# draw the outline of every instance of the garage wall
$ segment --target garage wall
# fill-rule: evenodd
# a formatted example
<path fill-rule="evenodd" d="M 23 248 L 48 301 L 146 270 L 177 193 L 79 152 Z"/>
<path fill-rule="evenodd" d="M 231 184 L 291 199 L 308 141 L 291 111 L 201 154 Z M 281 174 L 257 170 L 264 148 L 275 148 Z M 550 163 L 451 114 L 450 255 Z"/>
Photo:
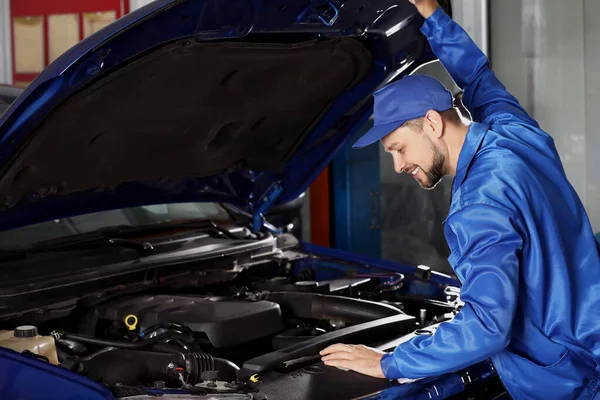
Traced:
<path fill-rule="evenodd" d="M 592 225 L 596 232 L 600 231 L 600 162 L 599 158 L 600 152 L 600 129 L 598 129 L 598 115 L 600 111 L 600 27 L 597 22 L 597 17 L 600 13 L 600 3 L 596 0 L 585 0 L 583 5 L 584 27 L 584 62 L 585 78 L 584 82 L 585 110 L 586 133 L 585 138 L 586 164 L 585 174 L 586 194 L 586 207 L 592 221 Z M 576 171 L 571 175 L 576 175 Z"/>
<path fill-rule="evenodd" d="M 12 70 L 11 47 L 10 16 L 9 0 L 0 0 L 0 84 L 8 84 L 12 83 Z"/>
<path fill-rule="evenodd" d="M 600 28 L 594 20 L 600 10 L 600 3 L 596 0 L 571 0 L 567 2 L 556 0 L 504 0 L 500 2 L 491 2 L 491 53 L 493 69 L 506 86 L 519 100 L 527 110 L 554 139 L 568 177 L 585 205 L 595 231 L 600 231 L 600 177 L 597 156 L 600 152 L 600 133 L 596 128 L 595 120 L 600 106 Z"/>

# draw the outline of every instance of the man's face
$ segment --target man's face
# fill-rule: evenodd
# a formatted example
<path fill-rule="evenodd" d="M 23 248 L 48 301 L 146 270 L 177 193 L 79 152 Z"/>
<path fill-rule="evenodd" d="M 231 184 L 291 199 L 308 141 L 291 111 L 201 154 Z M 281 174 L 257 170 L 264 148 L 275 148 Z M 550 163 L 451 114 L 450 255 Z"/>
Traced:
<path fill-rule="evenodd" d="M 397 129 L 383 138 L 382 142 L 384 149 L 392 155 L 394 163 L 394 168 L 397 173 L 405 172 L 412 175 L 422 188 L 427 189 L 433 189 L 441 180 L 444 175 L 445 155 L 436 144 L 426 131 L 422 131 L 408 126 L 404 126 Z"/>

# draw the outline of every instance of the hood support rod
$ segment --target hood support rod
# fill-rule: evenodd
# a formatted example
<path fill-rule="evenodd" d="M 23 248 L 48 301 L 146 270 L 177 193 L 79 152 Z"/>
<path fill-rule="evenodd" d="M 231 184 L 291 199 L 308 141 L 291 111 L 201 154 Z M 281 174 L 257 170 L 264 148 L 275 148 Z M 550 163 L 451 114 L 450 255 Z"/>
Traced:
<path fill-rule="evenodd" d="M 279 182 L 275 182 L 267 191 L 263 196 L 252 215 L 252 229 L 255 231 L 260 231 L 264 224 L 264 219 L 263 214 L 271 208 L 275 201 L 282 192 L 283 188 Z"/>

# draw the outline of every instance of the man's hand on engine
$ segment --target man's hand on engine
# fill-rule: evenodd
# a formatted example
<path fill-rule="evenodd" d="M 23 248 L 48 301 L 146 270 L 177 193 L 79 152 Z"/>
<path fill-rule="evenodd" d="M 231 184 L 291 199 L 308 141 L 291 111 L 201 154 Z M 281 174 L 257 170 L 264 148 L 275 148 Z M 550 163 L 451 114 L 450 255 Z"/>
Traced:
<path fill-rule="evenodd" d="M 321 351 L 322 361 L 327 365 L 347 369 L 366 375 L 378 378 L 385 378 L 380 365 L 380 361 L 385 353 L 378 350 L 361 345 L 334 344 Z"/>

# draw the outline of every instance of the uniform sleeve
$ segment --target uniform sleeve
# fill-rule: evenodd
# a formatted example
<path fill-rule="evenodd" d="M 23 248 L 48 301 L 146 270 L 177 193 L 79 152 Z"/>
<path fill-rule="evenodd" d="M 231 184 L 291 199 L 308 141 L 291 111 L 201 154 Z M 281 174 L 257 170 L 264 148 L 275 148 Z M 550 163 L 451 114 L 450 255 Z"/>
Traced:
<path fill-rule="evenodd" d="M 426 19 L 421 29 L 422 33 L 427 37 L 434 53 L 456 83 L 463 91 L 463 103 L 472 115 L 474 121 L 487 124 L 491 124 L 500 120 L 505 123 L 512 120 L 524 124 L 539 127 L 536 121 L 530 117 L 515 97 L 510 94 L 491 70 L 487 58 L 463 29 L 445 13 L 442 8 L 438 7 L 434 14 Z"/>
<path fill-rule="evenodd" d="M 511 326 L 516 307 L 518 291 L 519 257 L 522 246 L 522 239 L 513 225 L 512 219 L 506 211 L 492 206 L 484 205 L 474 205 L 467 207 L 451 216 L 448 221 L 456 237 L 456 243 L 462 255 L 453 265 L 456 272 L 463 282 L 460 296 L 465 305 L 452 321 L 441 323 L 433 336 L 418 336 L 398 346 L 393 352 L 385 354 L 380 362 L 385 376 L 389 379 L 412 378 L 422 378 L 455 371 L 484 360 L 507 346 L 511 335 Z"/>

